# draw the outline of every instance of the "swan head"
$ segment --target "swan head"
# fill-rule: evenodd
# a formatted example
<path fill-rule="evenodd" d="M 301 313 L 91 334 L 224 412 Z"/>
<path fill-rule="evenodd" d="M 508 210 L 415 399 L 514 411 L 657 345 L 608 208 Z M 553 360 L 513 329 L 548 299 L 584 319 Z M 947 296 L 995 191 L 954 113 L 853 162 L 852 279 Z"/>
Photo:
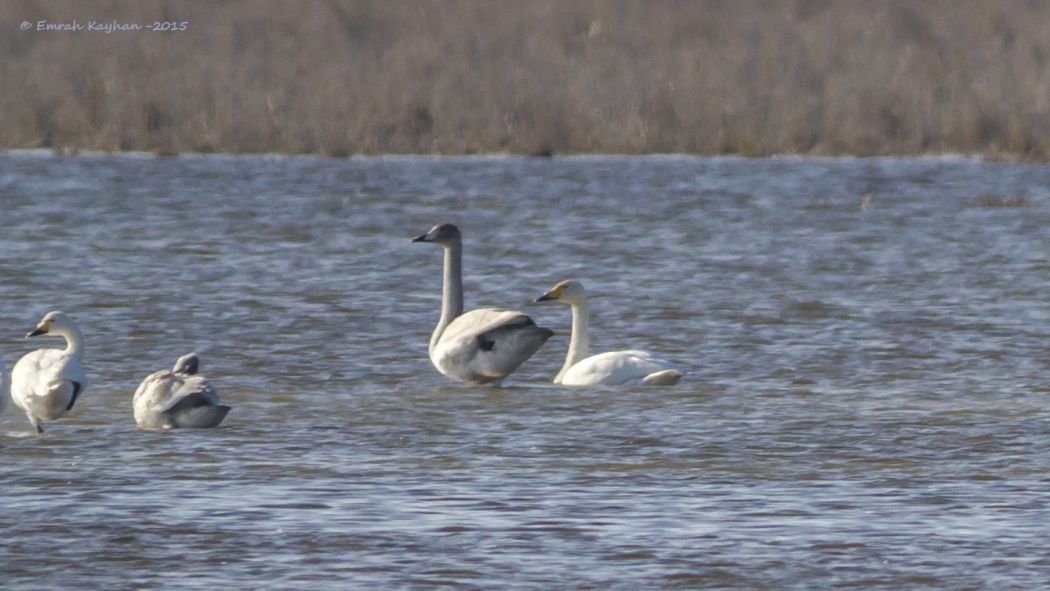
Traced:
<path fill-rule="evenodd" d="M 427 242 L 434 243 L 445 246 L 461 240 L 461 235 L 459 230 L 454 224 L 448 223 L 433 226 L 427 233 L 414 238 L 411 242 Z"/>
<path fill-rule="evenodd" d="M 536 302 L 558 301 L 563 303 L 570 304 L 581 303 L 585 298 L 585 292 L 581 282 L 574 280 L 564 280 L 559 282 L 545 294 L 534 300 Z"/>
<path fill-rule="evenodd" d="M 172 373 L 179 374 L 195 375 L 199 370 L 199 358 L 196 352 L 192 352 L 178 358 L 173 368 Z"/>
<path fill-rule="evenodd" d="M 70 317 L 60 311 L 51 311 L 46 314 L 37 325 L 34 330 L 26 334 L 26 338 L 42 335 L 52 334 L 59 335 L 65 334 L 72 331 L 69 329 L 75 329 L 75 325 Z"/>

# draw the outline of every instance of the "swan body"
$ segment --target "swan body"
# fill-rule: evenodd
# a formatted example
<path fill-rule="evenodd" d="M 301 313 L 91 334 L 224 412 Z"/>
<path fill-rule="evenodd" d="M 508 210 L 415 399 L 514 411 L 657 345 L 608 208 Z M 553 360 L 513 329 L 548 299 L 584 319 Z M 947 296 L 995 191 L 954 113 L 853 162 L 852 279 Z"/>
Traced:
<path fill-rule="evenodd" d="M 52 349 L 41 349 L 28 353 L 17 362 L 11 373 L 11 397 L 16 406 L 23 410 L 37 432 L 43 433 L 41 422 L 59 419 L 71 409 L 89 384 L 81 363 L 83 352 L 83 341 L 80 331 L 73 319 L 58 310 L 47 314 L 27 337 L 43 335 L 60 336 L 66 338 L 67 346 L 66 350 Z"/>
<path fill-rule="evenodd" d="M 670 385 L 676 383 L 684 373 L 670 362 L 641 350 L 623 350 L 587 356 L 589 344 L 589 315 L 584 287 L 578 281 L 568 280 L 558 283 L 536 302 L 557 301 L 568 304 L 572 307 L 573 318 L 569 349 L 564 365 L 554 379 L 554 383 L 570 386 L 619 385 L 637 384 L 656 385 Z"/>
<path fill-rule="evenodd" d="M 412 242 L 429 242 L 437 244 L 444 249 L 443 293 L 441 317 L 430 339 L 429 352 L 430 359 L 439 372 L 452 379 L 462 382 L 497 385 L 537 351 L 554 332 L 538 326 L 529 316 L 521 312 L 492 308 L 485 308 L 463 313 L 462 277 L 461 273 L 462 241 L 458 228 L 451 224 L 442 224 L 432 228 L 429 232 L 415 238 Z"/>
<path fill-rule="evenodd" d="M 588 357 L 574 364 L 561 378 L 560 384 L 576 386 L 599 385 L 645 384 L 660 385 L 676 383 L 682 374 L 667 362 L 654 356 L 648 352 L 636 350 L 625 350 L 602 353 Z"/>
<path fill-rule="evenodd" d="M 133 398 L 133 410 L 136 423 L 139 427 L 148 429 L 169 428 L 207 428 L 219 426 L 231 407 L 219 404 L 219 396 L 206 378 L 198 373 L 199 359 L 196 353 L 190 353 L 179 358 L 172 370 L 158 371 L 145 378 L 136 391 Z"/>

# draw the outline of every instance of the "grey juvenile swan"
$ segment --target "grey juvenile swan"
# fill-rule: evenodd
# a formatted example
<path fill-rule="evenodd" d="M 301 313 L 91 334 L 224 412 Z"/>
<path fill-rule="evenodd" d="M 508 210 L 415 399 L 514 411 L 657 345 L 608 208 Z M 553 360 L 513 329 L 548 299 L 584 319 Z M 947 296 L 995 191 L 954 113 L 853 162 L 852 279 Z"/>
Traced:
<path fill-rule="evenodd" d="M 149 429 L 166 428 L 208 428 L 218 426 L 230 410 L 230 406 L 220 405 L 217 393 L 205 377 L 198 374 L 199 359 L 196 353 L 190 353 L 179 358 L 172 369 L 155 372 L 144 379 L 133 396 L 133 410 L 136 423 L 139 427 Z"/>
<path fill-rule="evenodd" d="M 436 244 L 444 250 L 444 263 L 442 309 L 440 318 L 430 340 L 429 355 L 434 366 L 447 377 L 462 382 L 497 385 L 537 351 L 552 334 L 551 330 L 537 326 L 529 316 L 521 312 L 491 308 L 483 308 L 464 313 L 461 266 L 462 254 L 462 239 L 459 229 L 453 224 L 443 224 L 432 227 L 427 233 L 414 238 L 412 242 L 427 242 Z"/>

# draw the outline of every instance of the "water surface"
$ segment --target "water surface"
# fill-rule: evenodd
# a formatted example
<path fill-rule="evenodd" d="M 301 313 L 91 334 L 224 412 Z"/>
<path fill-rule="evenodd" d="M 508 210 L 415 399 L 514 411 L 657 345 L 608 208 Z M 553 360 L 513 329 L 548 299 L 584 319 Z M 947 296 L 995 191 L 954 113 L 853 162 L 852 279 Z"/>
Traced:
<path fill-rule="evenodd" d="M 960 159 L 746 159 L 673 157 L 492 158 L 74 157 L 0 155 L 0 350 L 8 370 L 19 355 L 56 340 L 21 338 L 48 309 L 61 309 L 78 319 L 87 341 L 86 368 L 93 383 L 72 412 L 37 438 L 12 404 L 0 419 L 0 571 L 4 589 L 397 588 L 517 589 L 834 588 L 1038 588 L 1050 580 L 1050 379 L 1050 167 Z M 501 389 L 450 383 L 429 365 L 426 343 L 439 312 L 441 255 L 437 248 L 408 241 L 443 220 L 463 229 L 466 305 L 519 307 L 559 333 Z M 583 280 L 591 295 L 593 349 L 646 348 L 676 361 L 689 372 L 679 385 L 661 389 L 568 390 L 549 385 L 567 347 L 568 308 L 527 303 L 567 276 Z M 139 380 L 193 349 L 232 412 L 218 431 L 151 432 L 134 429 L 129 400 Z"/>

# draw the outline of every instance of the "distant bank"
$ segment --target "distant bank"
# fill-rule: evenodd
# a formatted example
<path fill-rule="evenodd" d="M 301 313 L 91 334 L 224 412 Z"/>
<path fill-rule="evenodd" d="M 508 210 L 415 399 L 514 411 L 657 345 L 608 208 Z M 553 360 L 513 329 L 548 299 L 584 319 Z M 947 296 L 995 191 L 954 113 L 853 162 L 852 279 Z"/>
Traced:
<path fill-rule="evenodd" d="M 218 3 L 154 2 L 27 2 L 0 3 L 0 40 L 6 56 L 0 63 L 0 148 L 144 151 L 157 153 L 208 152 L 315 154 L 511 154 L 640 153 L 858 155 L 962 153 L 1050 161 L 1050 3 L 1018 1 L 825 1 L 534 1 L 478 0 L 314 2 L 294 3 L 271 0 Z"/>

